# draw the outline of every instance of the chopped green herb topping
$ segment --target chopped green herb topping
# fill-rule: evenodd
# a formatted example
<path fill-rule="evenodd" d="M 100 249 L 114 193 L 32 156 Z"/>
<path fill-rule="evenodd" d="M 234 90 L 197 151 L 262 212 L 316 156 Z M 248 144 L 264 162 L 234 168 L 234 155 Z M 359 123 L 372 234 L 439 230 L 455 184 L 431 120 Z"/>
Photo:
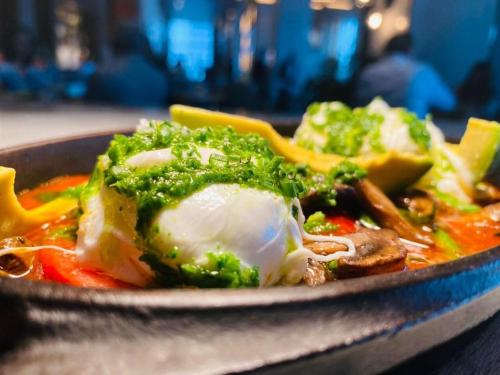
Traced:
<path fill-rule="evenodd" d="M 345 160 L 332 169 L 329 173 L 329 178 L 334 181 L 339 183 L 346 184 L 352 184 L 357 181 L 366 177 L 368 172 L 356 164 L 349 161 Z"/>
<path fill-rule="evenodd" d="M 404 123 L 408 125 L 409 132 L 410 136 L 413 140 L 421 149 L 425 150 L 429 150 L 431 145 L 431 136 L 425 124 L 425 122 L 420 120 L 414 113 L 406 111 L 407 110 L 400 109 L 400 115 Z"/>
<path fill-rule="evenodd" d="M 309 233 L 314 234 L 329 232 L 336 230 L 338 226 L 332 223 L 325 220 L 326 218 L 324 212 L 318 211 L 313 214 L 309 216 L 307 220 L 304 224 L 304 230 Z"/>
<path fill-rule="evenodd" d="M 303 121 L 316 132 L 327 137 L 323 145 L 317 145 L 307 136 L 301 137 L 299 131 L 298 144 L 306 148 L 325 153 L 333 153 L 349 157 L 358 155 L 367 136 L 375 151 L 380 152 L 386 151 L 380 140 L 380 126 L 384 119 L 382 115 L 369 113 L 366 108 L 358 108 L 352 109 L 340 103 L 332 102 L 334 103 L 313 103 L 308 107 Z"/>
<path fill-rule="evenodd" d="M 252 134 L 240 135 L 231 128 L 201 128 L 192 130 L 171 122 L 151 122 L 148 130 L 135 133 L 130 137 L 119 135 L 114 138 L 108 151 L 109 164 L 104 171 L 105 184 L 128 196 L 136 198 L 138 206 L 138 228 L 145 228 L 154 214 L 163 207 L 175 206 L 179 200 L 206 186 L 216 183 L 234 183 L 250 187 L 268 190 L 288 198 L 295 198 L 305 191 L 304 181 L 296 176 L 296 168 L 283 162 L 283 158 L 276 156 L 270 148 L 268 142 L 260 136 Z M 142 169 L 129 166 L 125 161 L 130 157 L 143 151 L 148 151 L 169 148 L 176 158 L 162 164 Z M 212 154 L 207 163 L 202 163 L 197 147 L 204 147 L 216 150 L 224 154 Z"/>
<path fill-rule="evenodd" d="M 336 198 L 337 194 L 335 188 L 335 184 L 352 184 L 356 181 L 365 177 L 367 173 L 364 169 L 349 161 L 345 160 L 330 170 L 328 174 L 315 173 L 307 166 L 299 166 L 295 168 L 297 178 L 301 179 L 305 188 L 304 192 L 298 197 L 302 198 L 312 194 L 318 199 L 320 204 L 332 207 L 336 205 Z"/>
<path fill-rule="evenodd" d="M 326 266 L 328 270 L 334 273 L 338 270 L 338 260 L 336 259 L 327 263 Z"/>
<path fill-rule="evenodd" d="M 298 145 L 317 152 L 332 153 L 348 157 L 354 157 L 366 152 L 383 154 L 389 146 L 383 143 L 382 128 L 385 118 L 385 112 L 371 111 L 369 107 L 350 108 L 339 102 L 312 103 L 307 109 L 302 122 L 296 133 L 294 138 Z M 395 113 L 400 117 L 402 126 L 407 126 L 409 136 L 422 151 L 429 151 L 431 144 L 431 136 L 424 121 L 419 120 L 416 115 L 403 109 L 388 109 L 391 114 Z"/>
<path fill-rule="evenodd" d="M 305 188 L 305 192 L 301 196 L 301 198 L 309 195 L 313 195 L 319 199 L 323 205 L 330 206 L 336 206 L 336 192 L 333 186 L 333 181 L 327 175 L 313 172 L 308 166 L 303 166 L 298 168 L 298 175 L 302 180 L 304 184 Z"/>
<path fill-rule="evenodd" d="M 158 259 L 154 253 L 149 252 L 144 254 L 141 259 L 149 264 L 157 274 L 157 282 L 162 286 L 196 286 L 202 288 L 232 288 L 255 287 L 259 285 L 259 273 L 256 267 L 249 268 L 241 266 L 240 261 L 234 254 L 226 252 L 220 253 L 214 253 L 210 252 L 206 254 L 207 260 L 205 264 L 184 263 L 177 267 L 173 267 L 162 262 Z"/>

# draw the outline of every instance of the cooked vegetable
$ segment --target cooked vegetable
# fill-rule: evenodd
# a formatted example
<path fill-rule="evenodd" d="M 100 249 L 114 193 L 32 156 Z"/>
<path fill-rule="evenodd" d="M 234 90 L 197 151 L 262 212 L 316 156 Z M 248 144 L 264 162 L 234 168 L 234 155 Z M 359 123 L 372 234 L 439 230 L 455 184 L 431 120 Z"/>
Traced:
<path fill-rule="evenodd" d="M 76 187 L 71 187 L 63 191 L 59 192 L 50 191 L 41 193 L 37 195 L 37 199 L 44 203 L 47 203 L 54 200 L 58 198 L 73 198 L 78 200 L 84 188 L 84 185 L 80 185 Z"/>
<path fill-rule="evenodd" d="M 433 240 L 430 236 L 419 229 L 411 225 L 400 213 L 396 207 L 379 189 L 366 179 L 357 182 L 355 186 L 360 196 L 362 202 L 367 212 L 374 217 L 383 228 L 389 228 L 395 231 L 403 238 L 409 240 L 426 244 L 433 244 Z"/>
<path fill-rule="evenodd" d="M 304 230 L 310 233 L 316 234 L 321 233 L 334 231 L 338 227 L 331 223 L 325 220 L 325 214 L 320 211 L 318 211 L 311 215 L 310 215 L 304 225 Z"/>
<path fill-rule="evenodd" d="M 441 202 L 451 207 L 456 209 L 461 212 L 469 212 L 467 213 L 479 212 L 481 209 L 481 207 L 475 204 L 465 202 L 460 200 L 452 195 L 448 194 L 438 191 L 434 191 L 435 197 Z"/>
<path fill-rule="evenodd" d="M 489 204 L 494 203 L 500 201 L 500 189 L 490 183 L 485 182 L 481 182 L 475 185 L 474 200 L 481 204 Z"/>
<path fill-rule="evenodd" d="M 357 108 L 353 110 L 339 102 L 334 102 L 330 103 L 315 103 L 310 105 L 307 109 L 301 125 L 297 131 L 294 138 L 298 145 L 316 152 L 325 153 L 330 153 L 350 157 L 359 155 L 361 148 L 366 140 L 376 152 L 384 152 L 385 148 L 381 142 L 380 126 L 384 120 L 383 116 L 375 113 L 371 113 L 365 108 Z"/>
<path fill-rule="evenodd" d="M 131 285 L 120 281 L 97 270 L 84 267 L 78 260 L 75 254 L 67 254 L 57 251 L 48 249 L 39 251 L 38 258 L 43 270 L 44 279 L 48 281 L 53 281 L 80 287 L 97 288 L 132 288 Z"/>
<path fill-rule="evenodd" d="M 494 159 L 499 147 L 500 141 L 500 123 L 471 118 L 468 123 L 467 129 L 458 146 L 456 152 L 466 165 L 473 175 L 473 181 L 478 182 L 484 177 Z"/>
<path fill-rule="evenodd" d="M 486 206 L 484 209 L 484 211 L 491 219 L 492 220 L 496 222 L 500 222 L 500 203 L 497 203 Z"/>
<path fill-rule="evenodd" d="M 437 134 L 433 136 L 432 154 L 434 161 L 434 166 L 416 185 L 419 189 L 429 190 L 441 195 L 441 197 L 451 197 L 458 202 L 471 203 L 474 195 L 474 185 L 482 179 L 489 168 L 497 152 L 500 142 L 500 124 L 476 119 L 470 119 L 464 136 L 458 146 L 445 143 L 442 135 Z M 448 198 L 447 203 L 455 206 L 459 203 L 453 204 Z"/>
<path fill-rule="evenodd" d="M 449 257 L 452 259 L 458 259 L 461 255 L 461 249 L 459 245 L 453 240 L 447 232 L 441 229 L 437 229 L 435 233 L 435 237 L 437 245 L 444 249 Z"/>
<path fill-rule="evenodd" d="M 352 162 L 346 160 L 342 162 L 338 165 L 333 168 L 328 174 L 330 179 L 335 183 L 351 185 L 357 181 L 366 177 L 368 172 L 362 168 L 358 165 Z"/>
<path fill-rule="evenodd" d="M 398 238 L 397 234 L 390 230 L 385 229 L 377 230 L 363 229 L 348 236 L 355 244 L 357 251 L 356 256 L 352 257 L 339 259 L 335 271 L 335 275 L 342 278 L 349 277 L 356 277 L 376 274 L 403 270 L 405 267 L 405 260 L 407 252 L 404 246 Z"/>
<path fill-rule="evenodd" d="M 405 265 L 406 250 L 403 244 L 400 242 L 396 233 L 390 230 L 384 229 L 379 230 L 365 229 L 361 229 L 354 233 L 345 236 L 354 242 L 356 249 L 356 255 L 352 257 L 343 257 L 325 266 L 330 269 L 336 277 L 355 277 L 395 271 L 404 269 Z M 305 245 L 316 253 L 329 254 L 344 250 L 343 246 L 339 244 L 331 244 L 323 242 L 313 242 Z M 321 269 L 314 267 L 310 272 L 309 278 L 311 283 L 319 283 L 322 277 Z"/>
<path fill-rule="evenodd" d="M 356 181 L 364 177 L 368 174 L 364 169 L 349 161 L 343 161 L 334 167 L 326 174 L 312 172 L 309 168 L 297 168 L 296 172 L 293 171 L 303 183 L 305 187 L 304 192 L 299 195 L 302 203 L 308 206 L 336 206 L 337 190 L 345 190 Z"/>

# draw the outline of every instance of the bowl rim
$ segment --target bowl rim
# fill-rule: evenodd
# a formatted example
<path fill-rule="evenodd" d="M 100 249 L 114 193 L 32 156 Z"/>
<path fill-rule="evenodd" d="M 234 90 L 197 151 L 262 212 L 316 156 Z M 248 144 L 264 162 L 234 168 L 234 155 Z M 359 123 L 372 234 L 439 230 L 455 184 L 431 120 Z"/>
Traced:
<path fill-rule="evenodd" d="M 500 260 L 500 246 L 444 263 L 433 265 L 417 270 L 408 270 L 392 273 L 339 280 L 315 287 L 309 287 L 304 285 L 286 286 L 277 286 L 269 288 L 227 289 L 214 288 L 210 289 L 106 289 L 86 288 L 48 282 L 19 279 L 0 279 L 0 295 L 26 298 L 35 300 L 39 299 L 66 302 L 73 302 L 112 306 L 138 306 L 174 309 L 195 309 L 257 307 L 295 303 L 312 303 L 322 300 L 328 300 L 351 296 L 384 291 L 450 277 L 463 273 Z M 47 139 L 0 149 L 0 156 L 40 147 L 50 146 L 56 144 L 121 134 L 133 131 L 130 127 Z"/>

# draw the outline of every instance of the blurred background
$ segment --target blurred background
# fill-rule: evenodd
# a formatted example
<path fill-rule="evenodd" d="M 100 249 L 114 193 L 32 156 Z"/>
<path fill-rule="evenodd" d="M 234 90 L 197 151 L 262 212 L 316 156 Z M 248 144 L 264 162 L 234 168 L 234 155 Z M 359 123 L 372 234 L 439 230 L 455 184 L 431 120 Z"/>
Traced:
<path fill-rule="evenodd" d="M 439 125 L 459 134 L 467 117 L 476 116 L 492 119 L 500 119 L 500 0 L 147 0 L 1 0 L 0 5 L 0 139 L 6 140 L 20 128 L 8 130 L 8 124 L 22 122 L 29 128 L 31 121 L 42 121 L 49 111 L 53 123 L 60 122 L 68 127 L 82 115 L 97 128 L 114 123 L 118 128 L 122 119 L 144 114 L 165 115 L 167 106 L 172 103 L 183 103 L 237 112 L 250 112 L 263 117 L 279 118 L 280 123 L 297 123 L 308 104 L 314 101 L 340 100 L 352 105 L 363 105 L 380 95 L 392 105 L 408 107 L 423 117 L 431 112 Z"/>

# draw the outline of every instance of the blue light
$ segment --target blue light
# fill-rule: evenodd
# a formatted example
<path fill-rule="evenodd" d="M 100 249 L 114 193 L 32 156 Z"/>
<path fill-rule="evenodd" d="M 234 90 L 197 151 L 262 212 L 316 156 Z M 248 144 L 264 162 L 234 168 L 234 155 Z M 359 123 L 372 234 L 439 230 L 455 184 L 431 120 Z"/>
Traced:
<path fill-rule="evenodd" d="M 174 68 L 180 63 L 188 79 L 192 81 L 203 81 L 205 78 L 206 70 L 212 66 L 214 62 L 214 27 L 212 23 L 207 21 L 195 21 L 179 18 L 172 18 L 168 24 L 168 54 L 167 63 L 170 68 Z"/>
<path fill-rule="evenodd" d="M 352 60 L 357 48 L 357 43 L 359 28 L 359 20 L 354 17 L 343 18 L 339 23 L 335 43 L 335 49 L 334 54 L 338 62 L 337 77 L 336 77 L 339 81 L 343 82 L 349 79 L 352 73 Z"/>

